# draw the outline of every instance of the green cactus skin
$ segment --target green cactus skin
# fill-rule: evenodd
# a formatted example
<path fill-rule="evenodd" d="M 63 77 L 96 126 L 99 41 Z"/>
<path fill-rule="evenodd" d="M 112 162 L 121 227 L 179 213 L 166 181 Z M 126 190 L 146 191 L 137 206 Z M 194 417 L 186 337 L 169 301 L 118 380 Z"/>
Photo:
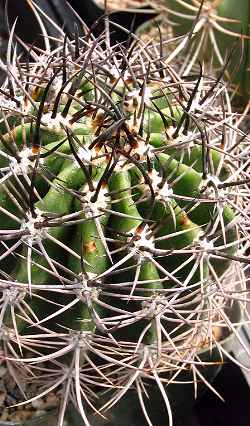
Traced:
<path fill-rule="evenodd" d="M 239 65 L 239 60 L 236 59 L 236 55 L 234 55 L 230 63 L 230 69 L 236 68 L 237 70 L 233 81 L 240 87 L 240 93 L 244 96 L 246 100 L 249 100 L 250 94 L 250 38 L 250 4 L 246 1 L 241 2 L 240 7 L 236 0 L 223 0 L 218 6 L 218 16 L 229 18 L 238 21 L 234 24 L 226 23 L 226 29 L 235 33 L 242 34 L 248 37 L 244 41 L 242 48 L 243 51 L 241 55 L 242 56 L 240 66 Z M 232 42 L 229 35 L 228 37 L 219 34 L 219 45 L 222 52 L 227 52 L 228 48 Z"/>
<path fill-rule="evenodd" d="M 230 277 L 239 263 L 248 263 L 243 251 L 249 244 L 247 233 L 247 211 L 249 204 L 248 140 L 238 128 L 240 118 L 232 113 L 227 87 L 202 74 L 187 79 L 178 76 L 178 60 L 173 68 L 165 63 L 157 46 L 152 43 L 145 45 L 135 38 L 127 52 L 120 45 L 111 47 L 87 34 L 68 41 L 60 32 L 57 50 L 31 56 L 29 66 L 33 81 L 28 80 L 24 93 L 9 77 L 2 86 L 0 98 L 1 113 L 0 134 L 0 280 L 2 296 L 0 321 L 6 358 L 14 367 L 22 363 L 32 371 L 35 364 L 41 385 L 60 387 L 61 419 L 69 399 L 69 389 L 84 421 L 88 425 L 84 404 L 93 405 L 96 392 L 110 390 L 111 396 L 104 408 L 110 408 L 131 388 L 137 388 L 140 401 L 149 382 L 158 387 L 163 397 L 171 426 L 171 410 L 167 402 L 168 386 L 179 374 L 197 367 L 200 372 L 199 354 L 205 343 L 210 347 L 215 343 L 214 328 L 218 323 L 229 328 L 223 309 L 237 293 Z M 16 78 L 27 77 L 27 64 L 23 63 L 15 70 Z M 17 109 L 9 101 L 9 94 L 20 101 Z M 24 103 L 27 91 L 34 104 Z"/>
<path fill-rule="evenodd" d="M 175 35 L 182 36 L 188 33 L 192 30 L 195 15 L 199 16 L 195 28 L 197 35 L 192 38 L 192 45 L 196 55 L 198 50 L 200 51 L 196 58 L 201 61 L 205 59 L 209 64 L 213 55 L 215 68 L 222 67 L 226 62 L 228 55 L 232 52 L 229 63 L 226 69 L 225 76 L 229 77 L 232 82 L 236 87 L 238 92 L 247 103 L 250 95 L 250 38 L 250 4 L 248 0 L 242 0 L 240 3 L 236 0 L 205 0 L 202 2 L 202 8 L 199 15 L 199 3 L 186 0 L 180 2 L 177 0 L 162 0 L 160 3 L 165 7 L 171 19 L 175 24 L 172 28 Z M 159 9 L 159 3 L 155 4 L 156 10 Z"/>

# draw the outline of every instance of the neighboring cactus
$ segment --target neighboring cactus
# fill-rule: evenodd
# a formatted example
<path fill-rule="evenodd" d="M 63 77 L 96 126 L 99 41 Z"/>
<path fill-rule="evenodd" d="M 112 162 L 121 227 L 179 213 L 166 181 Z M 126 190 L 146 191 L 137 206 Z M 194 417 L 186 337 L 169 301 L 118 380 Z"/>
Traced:
<path fill-rule="evenodd" d="M 178 40 L 178 45 L 170 57 L 175 60 L 180 54 L 180 47 L 181 45 L 184 55 L 183 65 L 180 70 L 183 75 L 187 75 L 194 70 L 194 66 L 199 62 L 205 60 L 211 68 L 211 62 L 215 69 L 225 69 L 225 74 L 230 81 L 234 84 L 236 92 L 248 102 L 250 97 L 250 4 L 249 0 L 226 0 L 153 0 L 150 4 L 151 8 L 158 14 L 158 18 L 143 24 L 140 30 L 140 35 L 144 32 L 149 32 L 149 36 L 158 37 L 159 31 L 155 24 L 158 20 L 163 34 L 172 32 L 175 36 L 187 36 Z M 121 0 L 115 8 L 112 1 L 107 1 L 107 7 L 111 9 L 130 10 L 131 6 Z M 139 6 L 148 6 L 148 2 L 142 2 Z M 103 0 L 100 0 L 101 4 L 104 4 Z"/>
<path fill-rule="evenodd" d="M 198 365 L 207 365 L 198 359 L 201 349 L 216 344 L 223 356 L 220 342 L 215 336 L 216 325 L 235 330 L 224 310 L 239 294 L 243 304 L 244 279 L 232 283 L 231 277 L 239 263 L 248 263 L 243 250 L 249 245 L 247 232 L 249 140 L 238 128 L 241 118 L 231 112 L 230 101 L 225 85 L 201 73 L 188 79 L 179 79 L 176 69 L 165 64 L 154 44 L 143 45 L 133 34 L 128 50 L 122 45 L 110 47 L 107 21 L 106 33 L 96 39 L 86 30 L 86 36 L 69 41 L 59 28 L 58 47 L 51 52 L 48 42 L 44 53 L 31 49 L 29 63 L 22 63 L 14 54 L 6 69 L 7 78 L 1 89 L 0 154 L 1 174 L 0 185 L 1 285 L 2 297 L 1 301 L 2 359 L 6 360 L 11 375 L 21 363 L 31 374 L 30 380 L 42 383 L 41 394 L 57 389 L 61 399 L 59 422 L 61 426 L 68 401 L 75 402 L 85 423 L 89 424 L 84 405 L 93 409 L 95 392 L 110 389 L 111 395 L 103 410 L 109 408 L 131 388 L 136 387 L 141 405 L 149 382 L 160 388 L 172 424 L 166 383 L 178 380 L 178 374 L 191 369 L 194 378 L 205 379 Z"/>
<path fill-rule="evenodd" d="M 240 93 L 248 102 L 250 97 L 250 4 L 248 0 L 241 0 L 240 3 L 236 0 L 194 0 L 191 2 L 186 0 L 181 2 L 177 0 L 162 0 L 160 2 L 171 20 L 177 23 L 173 28 L 175 34 L 181 35 L 193 31 L 192 39 L 188 57 L 184 72 L 191 69 L 190 62 L 198 59 L 201 60 L 206 59 L 210 64 L 213 59 L 214 65 L 222 68 L 226 65 L 226 74 L 236 85 Z"/>
<path fill-rule="evenodd" d="M 224 69 L 225 75 L 234 85 L 237 93 L 248 102 L 250 97 L 250 6 L 249 0 L 241 0 L 240 3 L 236 0 L 195 0 L 191 1 L 187 0 L 182 1 L 176 0 L 159 0 L 152 3 L 152 7 L 155 8 L 163 19 L 164 25 L 171 26 L 174 35 L 182 36 L 186 34 L 188 36 L 180 41 L 183 48 L 188 48 L 181 72 L 186 75 L 193 71 L 193 66 L 199 61 L 205 60 L 211 68 L 211 63 L 215 69 Z M 179 47 L 175 52 L 179 55 Z"/>
<path fill-rule="evenodd" d="M 106 2 L 107 10 L 108 11 L 125 11 L 123 10 L 130 11 L 134 11 L 138 8 L 150 7 L 150 1 L 148 0 L 122 0 L 124 1 L 114 0 L 113 1 L 107 0 L 105 3 L 105 0 L 93 0 L 99 7 L 103 8 Z"/>

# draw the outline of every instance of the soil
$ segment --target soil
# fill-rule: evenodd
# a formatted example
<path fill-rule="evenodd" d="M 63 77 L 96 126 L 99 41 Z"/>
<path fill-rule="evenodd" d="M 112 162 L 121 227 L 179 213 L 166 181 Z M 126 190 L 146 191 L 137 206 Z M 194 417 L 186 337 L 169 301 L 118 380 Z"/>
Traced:
<path fill-rule="evenodd" d="M 20 388 L 10 374 L 7 368 L 2 364 L 0 367 L 0 426 L 1 426 L 2 422 L 14 422 L 21 423 L 33 419 L 30 425 L 35 426 L 34 418 L 39 417 L 47 416 L 49 411 L 57 408 L 59 400 L 55 393 L 52 392 L 45 396 L 30 403 L 19 406 L 14 405 L 25 400 Z M 37 385 L 29 385 L 22 383 L 20 383 L 28 399 L 39 393 L 39 389 Z M 44 426 L 48 425 L 53 426 L 53 420 L 49 415 L 49 419 L 42 423 L 39 420 L 39 426 Z"/>

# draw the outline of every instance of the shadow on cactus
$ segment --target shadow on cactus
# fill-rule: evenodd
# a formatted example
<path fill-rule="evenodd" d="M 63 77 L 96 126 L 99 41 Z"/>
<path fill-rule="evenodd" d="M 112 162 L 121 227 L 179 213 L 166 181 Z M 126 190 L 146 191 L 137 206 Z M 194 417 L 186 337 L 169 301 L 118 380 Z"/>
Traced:
<path fill-rule="evenodd" d="M 131 33 L 127 43 L 110 46 L 108 33 L 115 29 L 106 17 L 106 32 L 96 39 L 83 23 L 84 33 L 80 38 L 78 31 L 69 38 L 58 26 L 57 46 L 53 51 L 41 17 L 46 21 L 46 17 L 34 3 L 33 7 L 46 40 L 44 52 L 28 46 L 29 60 L 25 61 L 16 55 L 13 27 L 9 43 L 9 60 L 6 69 L 6 80 L 1 89 L 0 153 L 1 173 L 0 185 L 1 245 L 1 358 L 20 388 L 24 380 L 39 383 L 40 393 L 30 398 L 33 402 L 50 392 L 56 392 L 60 400 L 58 425 L 62 425 L 68 403 L 72 402 L 78 409 L 85 425 L 89 425 L 88 412 L 96 410 L 102 415 L 134 388 L 147 422 L 151 425 L 150 410 L 146 408 L 147 390 L 157 388 L 171 426 L 172 415 L 168 392 L 170 385 L 182 386 L 184 372 L 188 372 L 196 395 L 197 382 L 203 382 L 215 392 L 204 372 L 206 366 L 223 363 L 223 358 L 228 355 L 218 335 L 238 334 L 236 325 L 228 313 L 234 301 L 238 300 L 243 312 L 245 304 L 244 268 L 249 262 L 243 251 L 249 246 L 247 211 L 249 207 L 249 137 L 238 129 L 243 117 L 232 112 L 226 86 L 203 73 L 202 67 L 192 78 L 179 77 L 175 68 L 165 64 L 157 47 L 152 43 L 145 44 Z M 217 348 L 217 359 L 203 361 L 201 354 L 204 348 Z M 108 394 L 104 406 L 96 408 L 97 395 Z"/>

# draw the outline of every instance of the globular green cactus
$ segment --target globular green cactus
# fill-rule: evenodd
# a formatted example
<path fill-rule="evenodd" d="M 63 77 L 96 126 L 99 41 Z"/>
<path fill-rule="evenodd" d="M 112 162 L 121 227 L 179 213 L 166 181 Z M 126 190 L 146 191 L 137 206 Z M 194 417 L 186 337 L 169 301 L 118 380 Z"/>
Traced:
<path fill-rule="evenodd" d="M 1 291 L 1 356 L 14 376 L 15 368 L 21 365 L 31 374 L 30 381 L 41 383 L 41 393 L 32 399 L 56 390 L 61 400 L 58 424 L 62 425 L 67 403 L 73 400 L 87 426 L 87 411 L 95 406 L 95 395 L 109 390 L 110 398 L 100 410 L 105 411 L 122 398 L 131 387 L 137 390 L 140 403 L 149 423 L 150 411 L 146 414 L 144 403 L 148 384 L 158 387 L 165 403 L 171 426 L 172 418 L 168 397 L 168 384 L 178 381 L 178 375 L 190 370 L 194 379 L 205 380 L 203 370 L 210 361 L 202 362 L 199 355 L 202 348 L 218 345 L 221 363 L 225 352 L 215 331 L 218 326 L 234 330 L 225 310 L 239 294 L 243 305 L 244 280 L 241 273 L 236 282 L 232 277 L 240 263 L 248 263 L 243 250 L 248 246 L 247 213 L 249 206 L 249 138 L 237 127 L 243 118 L 232 113 L 226 86 L 203 73 L 202 67 L 191 79 L 179 78 L 177 69 L 166 64 L 157 46 L 152 43 L 145 45 L 134 35 L 130 35 L 130 45 L 109 45 L 109 25 L 106 19 L 106 32 L 96 39 L 87 28 L 82 38 L 77 33 L 69 40 L 58 27 L 57 46 L 53 51 L 48 43 L 44 52 L 31 48 L 28 63 L 17 57 L 14 48 L 12 59 L 6 68 L 6 80 L 1 89 L 0 154 L 1 177 L 0 181 Z"/>
<path fill-rule="evenodd" d="M 153 2 L 153 7 L 163 16 L 168 17 L 161 26 L 171 26 L 174 36 L 184 36 L 186 33 L 186 37 L 179 40 L 176 54 L 179 54 L 179 45 L 185 50 L 185 58 L 181 71 L 186 75 L 192 72 L 194 66 L 200 61 L 206 61 L 210 67 L 213 63 L 213 68 L 219 70 L 224 70 L 224 74 L 234 85 L 237 94 L 238 94 L 248 102 L 250 97 L 250 6 L 249 0 L 242 0 L 240 3 L 236 0 L 180 0 L 161 0 Z"/>
<path fill-rule="evenodd" d="M 177 61 L 181 51 L 183 51 L 183 62 L 180 70 L 181 74 L 187 75 L 193 71 L 199 61 L 205 61 L 211 73 L 211 63 L 219 75 L 223 69 L 224 74 L 231 82 L 235 92 L 240 96 L 240 100 L 249 101 L 250 95 L 250 4 L 248 0 L 242 0 L 240 3 L 236 0 L 153 0 L 150 4 L 151 10 L 155 11 L 157 16 L 141 25 L 138 31 L 141 36 L 159 38 L 159 26 L 164 36 L 164 55 L 168 54 L 168 61 Z M 128 5 L 126 0 L 117 3 L 107 1 L 108 10 L 132 10 L 132 7 L 139 12 L 141 7 L 145 8 L 149 6 L 148 2 L 143 2 L 139 5 L 132 0 Z M 168 39 L 175 36 L 182 37 L 177 39 L 177 44 L 170 55 Z M 103 7 L 104 2 L 99 0 Z M 149 7 L 145 11 L 150 12 Z"/>

